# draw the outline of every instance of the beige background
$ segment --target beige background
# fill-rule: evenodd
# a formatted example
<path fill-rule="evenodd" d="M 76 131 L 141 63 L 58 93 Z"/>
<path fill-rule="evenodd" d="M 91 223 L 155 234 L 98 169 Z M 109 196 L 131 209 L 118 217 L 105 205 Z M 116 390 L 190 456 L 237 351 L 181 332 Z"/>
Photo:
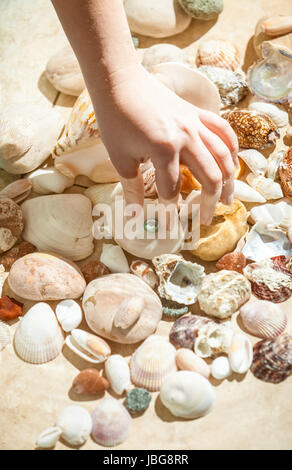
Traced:
<path fill-rule="evenodd" d="M 287 449 L 292 447 L 292 378 L 278 385 L 261 382 L 250 373 L 243 376 L 233 376 L 221 383 L 213 380 L 217 396 L 214 408 L 210 414 L 202 419 L 187 421 L 174 418 L 161 404 L 157 394 L 153 394 L 150 406 L 145 414 L 132 420 L 131 436 L 117 449 L 173 449 L 177 450 L 192 449 Z M 11 344 L 2 352 L 0 364 L 0 449 L 32 449 L 39 433 L 54 424 L 56 416 L 68 405 L 80 404 L 92 412 L 98 400 L 83 401 L 70 390 L 73 379 L 88 364 L 78 358 L 65 347 L 63 353 L 52 362 L 41 365 L 28 364 L 18 359 Z M 0 101 L 1 107 L 10 103 L 29 101 L 44 103 L 58 107 L 66 118 L 75 99 L 57 93 L 42 74 L 48 58 L 67 41 L 64 35 L 49 0 L 0 0 L 0 57 L 1 65 L 0 88 Z M 185 33 L 162 41 L 190 48 L 194 55 L 199 41 L 209 38 L 223 38 L 232 40 L 240 47 L 244 71 L 255 58 L 251 40 L 256 22 L 262 16 L 268 13 L 292 13 L 291 0 L 224 0 L 224 10 L 217 22 L 194 22 Z M 112 344 L 113 352 L 129 356 L 135 347 Z M 283 304 L 290 318 L 288 331 L 292 332 L 291 308 L 292 300 Z M 163 320 L 157 331 L 162 334 L 167 334 L 171 324 Z M 141 37 L 140 47 L 147 47 L 159 41 Z M 82 449 L 101 449 L 90 438 Z M 58 442 L 55 449 L 69 449 L 64 443 Z M 93 258 L 98 257 L 101 246 L 97 246 Z M 215 270 L 213 265 L 206 265 L 207 271 Z M 10 327 L 13 334 L 18 322 Z M 234 325 L 238 328 L 237 320 L 233 318 Z M 285 148 L 281 141 L 278 148 Z M 73 191 L 81 189 L 76 187 Z"/>

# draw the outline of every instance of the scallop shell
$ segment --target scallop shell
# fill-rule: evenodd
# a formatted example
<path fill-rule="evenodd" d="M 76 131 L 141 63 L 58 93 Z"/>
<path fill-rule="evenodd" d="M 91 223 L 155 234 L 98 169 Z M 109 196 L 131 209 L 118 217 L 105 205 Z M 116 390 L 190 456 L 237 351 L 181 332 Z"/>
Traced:
<path fill-rule="evenodd" d="M 208 324 L 212 321 L 205 317 L 200 316 L 196 315 L 185 315 L 175 321 L 171 329 L 169 336 L 169 341 L 177 348 L 185 348 L 193 350 L 194 349 L 196 337 L 198 336 L 200 330 L 204 325 Z"/>
<path fill-rule="evenodd" d="M 110 383 L 111 388 L 116 394 L 121 395 L 130 388 L 130 372 L 128 364 L 125 358 L 118 354 L 114 354 L 109 357 L 106 361 L 105 365 L 105 369 L 106 375 Z"/>
<path fill-rule="evenodd" d="M 208 365 L 201 357 L 197 356 L 194 352 L 189 349 L 183 348 L 177 350 L 175 356 L 176 364 L 179 370 L 187 370 L 191 371 L 196 372 L 208 379 L 210 374 L 210 369 Z"/>
<path fill-rule="evenodd" d="M 247 303 L 240 308 L 240 314 L 244 327 L 253 335 L 264 339 L 268 338 L 270 339 L 283 333 L 287 325 L 287 316 L 280 306 L 267 301 L 256 300 Z"/>
<path fill-rule="evenodd" d="M 157 286 L 159 281 L 155 273 L 149 264 L 144 261 L 140 260 L 136 260 L 131 263 L 130 268 L 131 272 L 142 279 L 145 282 L 154 290 Z"/>
<path fill-rule="evenodd" d="M 107 379 L 101 376 L 97 369 L 88 368 L 81 371 L 75 378 L 72 385 L 72 388 L 75 393 L 79 395 L 95 395 L 105 391 L 110 385 Z"/>
<path fill-rule="evenodd" d="M 57 427 L 52 427 L 47 429 L 40 434 L 37 439 L 36 444 L 37 448 L 48 449 L 50 449 L 54 447 L 62 433 L 62 432 L 61 428 Z"/>
<path fill-rule="evenodd" d="M 281 186 L 286 196 L 291 197 L 292 197 L 292 173 L 291 169 L 292 159 L 292 148 L 291 146 L 285 154 L 280 165 L 279 169 L 279 173 L 281 182 Z"/>
<path fill-rule="evenodd" d="M 197 299 L 205 273 L 203 266 L 190 262 L 184 260 L 182 256 L 167 254 L 155 257 L 152 261 L 160 282 L 158 289 L 159 295 L 164 298 L 174 301 L 181 304 L 188 305 L 195 303 Z"/>
<path fill-rule="evenodd" d="M 71 299 L 67 299 L 58 303 L 56 307 L 56 315 L 59 322 L 62 328 L 65 332 L 69 332 L 77 328 L 80 324 L 82 320 L 82 312 L 80 307 L 78 303 Z"/>
<path fill-rule="evenodd" d="M 280 135 L 277 127 L 270 117 L 265 114 L 260 113 L 256 111 L 241 109 L 236 109 L 224 113 L 222 117 L 227 120 L 237 135 L 239 146 L 243 148 L 260 150 L 275 144 L 276 140 Z"/>
<path fill-rule="evenodd" d="M 56 319 L 54 312 L 48 304 L 41 302 L 32 306 L 21 320 L 15 333 L 14 340 L 15 349 L 17 353 L 24 361 L 35 364 L 39 364 L 51 361 L 59 355 L 62 349 L 64 341 L 62 331 Z"/>
<path fill-rule="evenodd" d="M 95 364 L 104 362 L 111 353 L 111 349 L 107 342 L 97 336 L 87 332 L 80 329 L 74 329 L 71 331 L 71 335 L 67 336 L 65 342 L 68 347 L 80 357 L 87 361 Z"/>
<path fill-rule="evenodd" d="M 3 196 L 11 199 L 15 201 L 14 202 L 18 203 L 24 200 L 29 195 L 31 191 L 32 185 L 30 181 L 26 179 L 20 179 L 11 183 L 3 189 L 0 192 L 0 196 Z"/>
<path fill-rule="evenodd" d="M 248 108 L 250 109 L 269 116 L 278 128 L 284 127 L 284 126 L 288 125 L 289 119 L 288 113 L 285 111 L 280 109 L 275 105 L 270 103 L 262 102 L 253 102 L 249 104 Z"/>
<path fill-rule="evenodd" d="M 228 253 L 221 258 L 220 258 L 216 264 L 216 268 L 219 270 L 225 269 L 226 270 L 234 271 L 238 272 L 242 274 L 243 273 L 243 269 L 246 265 L 246 259 L 242 252 L 237 251 L 233 251 L 235 252 Z"/>
<path fill-rule="evenodd" d="M 273 152 L 269 157 L 267 161 L 267 172 L 266 176 L 271 179 L 275 181 L 280 179 L 279 169 L 285 153 L 284 151 L 276 151 L 278 152 Z"/>
<path fill-rule="evenodd" d="M 175 45 L 171 44 L 161 43 L 163 44 L 156 44 L 150 47 L 145 50 L 143 55 L 142 64 L 149 72 L 153 71 L 155 66 L 161 63 L 170 63 L 168 62 L 182 63 L 186 65 L 190 65 L 190 59 L 185 51 Z"/>
<path fill-rule="evenodd" d="M 131 416 L 125 407 L 117 400 L 111 397 L 105 397 L 94 410 L 92 414 L 92 436 L 95 442 L 107 447 L 113 447 L 125 441 L 129 435 L 131 422 Z"/>
<path fill-rule="evenodd" d="M 236 373 L 243 374 L 247 372 L 250 367 L 252 363 L 253 357 L 253 351 L 251 342 L 247 336 L 240 333 L 234 335 L 231 342 L 230 349 L 228 356 L 230 364 L 231 369 Z"/>
<path fill-rule="evenodd" d="M 224 356 L 220 356 L 213 361 L 211 367 L 211 373 L 214 378 L 220 380 L 222 380 L 228 377 L 232 374 L 232 371 L 228 358 Z"/>
<path fill-rule="evenodd" d="M 248 202 L 255 202 L 262 203 L 266 202 L 266 199 L 257 191 L 252 188 L 241 180 L 235 180 L 234 183 L 234 197 L 235 197 L 241 201 Z"/>
<path fill-rule="evenodd" d="M 55 167 L 49 167 L 45 168 L 41 168 L 34 171 L 28 175 L 25 181 L 31 185 L 34 192 L 40 194 L 63 193 L 65 189 L 70 188 L 74 183 L 74 178 L 68 177 L 59 172 Z"/>
<path fill-rule="evenodd" d="M 160 388 L 163 381 L 167 375 L 176 370 L 175 355 L 175 349 L 164 337 L 152 335 L 150 335 L 134 353 L 131 358 L 130 365 L 131 377 L 132 381 L 136 386 L 144 388 L 150 391 L 158 391 Z"/>
<path fill-rule="evenodd" d="M 0 353 L 10 342 L 11 336 L 10 332 L 10 328 L 7 324 L 0 320 Z"/>
<path fill-rule="evenodd" d="M 5 321 L 10 321 L 15 319 L 22 315 L 22 306 L 24 305 L 18 302 L 14 299 L 4 295 L 4 296 L 0 297 L 0 320 Z"/>
<path fill-rule="evenodd" d="M 126 257 L 121 247 L 117 245 L 107 244 L 103 244 L 102 251 L 100 257 L 100 261 L 113 273 L 128 273 L 130 270 L 128 262 Z"/>
<path fill-rule="evenodd" d="M 212 357 L 223 352 L 228 353 L 230 348 L 231 341 L 233 333 L 233 330 L 229 322 L 221 323 L 210 322 L 200 328 L 198 334 L 197 338 L 195 340 L 194 350 L 196 354 L 200 357 L 204 358 L 208 357 Z"/>
<path fill-rule="evenodd" d="M 209 40 L 201 43 L 198 49 L 196 60 L 197 67 L 200 67 L 202 65 L 218 67 L 235 71 L 239 67 L 240 61 L 240 54 L 238 49 L 236 45 L 229 41 L 219 39 L 215 40 Z"/>
<path fill-rule="evenodd" d="M 267 161 L 263 154 L 258 151 L 254 149 L 247 149 L 239 152 L 238 155 L 245 163 L 249 168 L 253 174 L 258 175 L 263 175 L 266 173 L 267 167 Z"/>
<path fill-rule="evenodd" d="M 191 371 L 179 371 L 171 374 L 164 380 L 160 392 L 160 398 L 162 402 L 174 416 L 176 416 L 188 419 L 194 419 L 205 415 L 210 412 L 215 400 L 215 393 L 213 388 L 207 379 L 201 375 Z"/>
<path fill-rule="evenodd" d="M 201 309 L 209 315 L 219 318 L 227 318 L 237 311 L 239 307 L 249 299 L 251 294 L 251 289 L 250 284 L 244 276 L 234 271 L 222 270 L 221 271 L 207 275 L 204 279 L 198 299 Z"/>
<path fill-rule="evenodd" d="M 92 429 L 92 420 L 90 414 L 84 407 L 74 405 L 66 407 L 56 420 L 56 426 L 62 430 L 61 438 L 65 440 L 69 444 L 73 446 L 79 446 L 85 443 L 89 437 L 91 433 Z"/>
<path fill-rule="evenodd" d="M 245 256 L 248 259 L 258 262 L 270 257 L 284 255 L 288 257 L 292 255 L 292 245 L 286 235 L 282 230 L 273 228 L 263 222 L 257 222 L 246 236 L 246 242 L 241 251 Z"/>
<path fill-rule="evenodd" d="M 276 199 L 283 197 L 283 193 L 280 185 L 271 179 L 263 176 L 257 176 L 251 173 L 246 177 L 247 182 L 267 200 Z"/>
<path fill-rule="evenodd" d="M 15 245 L 21 234 L 24 226 L 23 221 L 23 217 L 21 209 L 13 200 L 3 196 L 4 197 L 0 197 L 0 253 L 6 252 Z"/>
<path fill-rule="evenodd" d="M 25 201 L 22 205 L 22 210 L 25 226 L 23 234 L 23 238 L 36 246 L 39 251 L 50 251 L 75 261 L 83 259 L 91 255 L 94 248 L 93 242 L 92 227 L 91 204 L 87 197 L 80 194 L 61 194 L 44 196 Z"/>
<path fill-rule="evenodd" d="M 253 362 L 251 367 L 251 371 L 257 378 L 266 382 L 275 383 L 280 383 L 292 374 L 292 337 L 286 334 L 272 339 L 265 339 L 255 344 L 253 350 Z"/>

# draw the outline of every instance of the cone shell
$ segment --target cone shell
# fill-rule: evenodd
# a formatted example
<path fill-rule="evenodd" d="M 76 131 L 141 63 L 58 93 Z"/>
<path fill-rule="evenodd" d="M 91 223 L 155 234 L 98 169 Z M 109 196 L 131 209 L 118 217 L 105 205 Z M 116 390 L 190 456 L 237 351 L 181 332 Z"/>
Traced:
<path fill-rule="evenodd" d="M 235 109 L 224 114 L 222 117 L 227 120 L 237 135 L 239 146 L 243 148 L 259 149 L 263 149 L 274 144 L 276 140 L 280 135 L 276 126 L 269 116 L 255 111 L 240 109 Z"/>
<path fill-rule="evenodd" d="M 247 182 L 267 200 L 275 199 L 279 199 L 284 196 L 280 185 L 276 182 L 269 178 L 265 178 L 264 176 L 257 176 L 251 173 L 246 177 Z"/>
<path fill-rule="evenodd" d="M 193 350 L 194 349 L 195 341 L 201 327 L 211 322 L 208 318 L 196 315 L 186 315 L 176 320 L 173 325 L 170 332 L 169 339 L 172 344 L 177 348 L 185 348 Z"/>
<path fill-rule="evenodd" d="M 272 339 L 265 339 L 255 344 L 253 350 L 253 362 L 251 366 L 251 371 L 257 378 L 266 382 L 275 383 L 280 383 L 292 374 L 292 337 L 286 334 Z"/>
<path fill-rule="evenodd" d="M 178 350 L 177 349 L 175 358 L 177 366 L 179 370 L 187 370 L 191 371 L 196 372 L 208 379 L 210 374 L 210 369 L 206 362 L 189 349 L 182 348 Z"/>
<path fill-rule="evenodd" d="M 287 112 L 280 109 L 275 105 L 271 103 L 261 102 L 251 102 L 253 103 L 249 104 L 249 109 L 252 110 L 268 115 L 272 120 L 278 128 L 284 127 L 284 126 L 288 125 L 289 119 L 288 113 Z"/>
<path fill-rule="evenodd" d="M 11 335 L 10 332 L 10 328 L 7 324 L 0 320 L 0 353 L 10 342 Z"/>
<path fill-rule="evenodd" d="M 130 372 L 128 364 L 125 358 L 118 354 L 115 354 L 110 356 L 107 360 L 105 364 L 105 369 L 106 375 L 110 383 L 111 388 L 116 394 L 121 395 L 130 388 Z"/>
<path fill-rule="evenodd" d="M 69 444 L 73 446 L 79 446 L 83 444 L 89 437 L 92 430 L 92 421 L 91 417 L 89 413 L 84 407 L 74 405 L 66 407 L 56 420 L 56 426 L 62 429 L 61 438 L 65 440 Z"/>
<path fill-rule="evenodd" d="M 132 381 L 136 386 L 144 388 L 150 391 L 158 391 L 160 388 L 163 381 L 167 375 L 176 370 L 175 355 L 175 348 L 163 337 L 152 335 L 139 347 L 131 357 L 130 368 Z"/>
<path fill-rule="evenodd" d="M 7 251 L 14 246 L 21 234 L 23 230 L 23 219 L 22 212 L 20 208 L 13 200 L 3 196 L 4 197 L 0 197 L 0 253 Z"/>
<path fill-rule="evenodd" d="M 279 169 L 279 173 L 281 182 L 281 186 L 286 196 L 291 197 L 292 197 L 292 148 L 291 146 L 285 154 L 280 165 Z"/>
<path fill-rule="evenodd" d="M 109 388 L 109 384 L 108 380 L 101 376 L 97 369 L 88 368 L 80 372 L 75 378 L 72 385 L 72 388 L 75 393 L 79 395 L 95 395 L 104 391 Z"/>
<path fill-rule="evenodd" d="M 96 363 L 100 363 L 105 361 L 107 357 L 109 357 L 111 353 L 111 349 L 107 342 L 97 336 L 80 329 L 73 329 L 70 336 L 67 336 L 65 342 L 68 347 L 78 355 L 82 358 L 89 362 Z"/>
<path fill-rule="evenodd" d="M 3 189 L 0 192 L 0 196 L 3 196 L 11 199 L 15 201 L 14 202 L 18 203 L 24 200 L 30 194 L 32 186 L 31 182 L 27 179 L 20 179 L 11 183 Z"/>
<path fill-rule="evenodd" d="M 253 351 L 251 342 L 248 337 L 240 333 L 233 335 L 228 356 L 231 368 L 235 372 L 241 374 L 246 373 L 250 367 L 252 363 L 253 357 Z"/>
<path fill-rule="evenodd" d="M 247 303 L 240 308 L 240 316 L 244 326 L 249 332 L 255 336 L 266 339 L 267 338 L 272 338 L 281 335 L 287 326 L 287 316 L 279 305 L 266 301 L 255 300 Z"/>
<path fill-rule="evenodd" d="M 197 67 L 203 65 L 219 67 L 235 71 L 238 67 L 240 63 L 240 54 L 238 49 L 236 45 L 229 41 L 217 39 L 218 40 L 212 40 L 206 41 L 201 43 L 198 49 L 196 61 Z"/>
<path fill-rule="evenodd" d="M 54 312 L 48 304 L 41 302 L 35 304 L 26 314 L 21 320 L 17 328 L 14 338 L 14 343 L 16 352 L 24 361 L 35 364 L 39 364 L 48 362 L 58 356 L 62 349 L 64 340 L 62 331 L 56 319 Z"/>
<path fill-rule="evenodd" d="M 131 422 L 131 416 L 125 407 L 117 400 L 111 397 L 105 397 L 99 404 L 92 414 L 92 421 L 93 425 L 92 430 L 92 437 L 97 443 L 107 447 L 111 447 L 119 444 L 125 441 L 129 434 Z"/>

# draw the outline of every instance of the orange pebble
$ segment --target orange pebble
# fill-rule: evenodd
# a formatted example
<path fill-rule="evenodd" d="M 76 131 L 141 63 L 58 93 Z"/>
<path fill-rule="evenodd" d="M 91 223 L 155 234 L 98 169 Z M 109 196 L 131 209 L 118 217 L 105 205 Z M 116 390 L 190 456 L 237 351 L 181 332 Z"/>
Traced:
<path fill-rule="evenodd" d="M 14 299 L 7 296 L 4 296 L 0 298 L 0 320 L 6 321 L 10 321 L 15 319 L 22 315 L 22 306 L 24 305 Z"/>

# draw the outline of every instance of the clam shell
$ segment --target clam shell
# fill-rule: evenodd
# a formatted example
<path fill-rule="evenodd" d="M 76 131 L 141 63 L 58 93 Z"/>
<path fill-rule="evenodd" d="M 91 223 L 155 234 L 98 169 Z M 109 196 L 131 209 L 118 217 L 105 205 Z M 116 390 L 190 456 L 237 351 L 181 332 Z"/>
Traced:
<path fill-rule="evenodd" d="M 0 351 L 2 351 L 10 342 L 11 336 L 10 332 L 10 328 L 7 324 L 0 320 Z"/>
<path fill-rule="evenodd" d="M 263 175 L 266 173 L 267 167 L 267 161 L 263 154 L 262 154 L 258 151 L 254 149 L 247 149 L 239 152 L 238 155 L 246 164 L 252 172 L 253 174 L 258 175 Z"/>
<path fill-rule="evenodd" d="M 0 253 L 7 251 L 15 245 L 21 234 L 23 230 L 23 217 L 21 209 L 13 200 L 3 196 L 4 197 L 0 197 Z"/>
<path fill-rule="evenodd" d="M 236 45 L 229 41 L 220 39 L 215 40 L 209 40 L 201 43 L 198 49 L 196 60 L 197 67 L 200 67 L 202 65 L 220 67 L 231 70 L 235 71 L 238 67 L 240 63 L 240 54 L 238 49 Z"/>
<path fill-rule="evenodd" d="M 247 303 L 240 308 L 240 316 L 244 326 L 249 332 L 255 336 L 266 339 L 281 335 L 287 326 L 287 316 L 280 306 L 267 301 L 256 300 Z"/>
<path fill-rule="evenodd" d="M 106 361 L 105 365 L 105 369 L 106 375 L 110 383 L 111 388 L 116 394 L 121 395 L 130 388 L 130 372 L 128 364 L 125 358 L 118 354 L 114 354 L 109 357 Z"/>
<path fill-rule="evenodd" d="M 163 337 L 152 335 L 145 340 L 134 353 L 131 358 L 130 365 L 131 377 L 132 381 L 136 386 L 144 388 L 150 391 L 155 391 L 159 390 L 164 379 L 167 375 L 176 370 L 175 355 L 175 348 Z"/>
<path fill-rule="evenodd" d="M 157 288 L 158 282 L 158 278 L 153 270 L 149 264 L 144 261 L 140 260 L 136 260 L 131 263 L 130 267 L 130 271 L 134 274 L 139 277 L 145 282 L 153 289 Z"/>
<path fill-rule="evenodd" d="M 177 349 L 175 357 L 176 364 L 179 370 L 187 370 L 191 371 L 196 372 L 208 379 L 210 374 L 210 369 L 207 363 L 203 359 L 198 356 L 192 351 L 190 349 L 182 348 L 178 350 Z"/>
<path fill-rule="evenodd" d="M 121 247 L 117 245 L 107 244 L 103 243 L 102 252 L 100 256 L 100 261 L 113 273 L 127 273 L 130 271 L 128 262 L 126 257 Z"/>
<path fill-rule="evenodd" d="M 220 356 L 213 361 L 211 367 L 211 373 L 214 378 L 220 380 L 224 379 L 228 377 L 232 374 L 232 371 L 228 358 L 224 356 Z"/>
<path fill-rule="evenodd" d="M 80 307 L 78 303 L 71 299 L 67 299 L 58 303 L 56 307 L 56 315 L 59 322 L 62 328 L 66 333 L 74 329 L 78 328 L 82 320 L 82 312 Z"/>
<path fill-rule="evenodd" d="M 15 201 L 14 202 L 18 203 L 22 201 L 29 195 L 31 191 L 32 185 L 30 181 L 26 179 L 20 179 L 11 183 L 3 189 L 0 192 L 0 196 L 3 196 L 11 199 Z"/>
<path fill-rule="evenodd" d="M 291 146 L 285 154 L 281 162 L 279 169 L 279 173 L 281 182 L 281 186 L 286 196 L 291 197 L 292 197 L 292 174 L 291 170 L 292 156 L 292 148 Z"/>
<path fill-rule="evenodd" d="M 162 402 L 174 416 L 176 416 L 188 419 L 193 419 L 205 415 L 211 411 L 215 398 L 215 393 L 213 388 L 206 378 L 201 375 L 191 371 L 179 371 L 171 374 L 163 381 L 160 392 L 160 398 Z"/>
<path fill-rule="evenodd" d="M 92 414 L 92 421 L 93 425 L 92 430 L 92 436 L 95 442 L 107 447 L 113 447 L 125 441 L 130 433 L 131 417 L 126 408 L 117 400 L 111 397 L 105 397 L 94 410 Z"/>
<path fill-rule="evenodd" d="M 249 104 L 249 109 L 252 110 L 268 115 L 272 120 L 278 128 L 279 128 L 283 127 L 287 125 L 289 121 L 289 117 L 287 112 L 280 109 L 275 105 L 270 103 L 260 102 L 253 102 Z"/>
<path fill-rule="evenodd" d="M 186 65 L 190 65 L 190 60 L 188 56 L 185 51 L 178 47 L 172 44 L 162 43 L 164 44 L 156 44 L 146 49 L 143 54 L 142 65 L 150 72 L 154 71 L 155 66 L 161 63 L 170 62 L 182 63 Z"/>
<path fill-rule="evenodd" d="M 62 433 L 62 429 L 56 426 L 47 429 L 41 433 L 38 437 L 36 442 L 36 446 L 39 448 L 46 449 L 50 449 L 54 447 Z"/>
<path fill-rule="evenodd" d="M 257 176 L 251 173 L 246 177 L 247 182 L 267 200 L 276 199 L 283 197 L 283 193 L 280 185 L 272 180 L 272 179 L 261 176 Z"/>
<path fill-rule="evenodd" d="M 101 376 L 97 369 L 88 368 L 81 371 L 75 378 L 72 385 L 72 388 L 75 393 L 79 395 L 95 395 L 99 393 L 104 391 L 109 388 L 109 384 L 108 380 Z"/>
<path fill-rule="evenodd" d="M 39 364 L 51 361 L 61 353 L 64 341 L 62 331 L 56 319 L 54 312 L 48 304 L 41 302 L 32 306 L 21 320 L 15 333 L 14 340 L 14 344 L 16 352 L 24 361 L 35 364 Z"/>
<path fill-rule="evenodd" d="M 252 188 L 241 180 L 235 180 L 234 183 L 234 197 L 235 197 L 241 201 L 248 202 L 255 202 L 262 203 L 266 202 L 266 199 L 257 191 Z"/>
<path fill-rule="evenodd" d="M 267 169 L 266 176 L 271 179 L 275 181 L 275 180 L 279 180 L 280 176 L 279 173 L 279 169 L 285 153 L 284 151 L 276 151 L 278 152 L 273 152 L 269 157 L 267 161 Z"/>
<path fill-rule="evenodd" d="M 71 335 L 67 336 L 65 342 L 68 347 L 74 352 L 82 358 L 89 362 L 94 363 L 100 363 L 105 361 L 107 357 L 111 355 L 111 349 L 109 345 L 101 338 L 97 336 L 80 329 L 74 329 L 71 331 Z"/>
<path fill-rule="evenodd" d="M 90 414 L 84 407 L 74 405 L 66 407 L 56 420 L 56 426 L 62 429 L 61 437 L 69 444 L 73 446 L 79 446 L 85 443 L 89 437 L 92 430 L 92 420 Z"/>
<path fill-rule="evenodd" d="M 171 329 L 169 336 L 169 341 L 177 348 L 185 348 L 193 350 L 195 345 L 195 340 L 198 335 L 200 328 L 206 324 L 212 322 L 208 318 L 196 315 L 186 315 L 181 317 L 175 321 Z"/>
<path fill-rule="evenodd" d="M 25 180 L 32 186 L 32 190 L 36 193 L 46 195 L 52 193 L 63 193 L 65 189 L 70 188 L 74 183 L 74 178 L 67 177 L 61 173 L 54 167 L 47 167 L 38 169 L 29 174 Z"/>
<path fill-rule="evenodd" d="M 275 383 L 280 383 L 292 374 L 292 337 L 286 334 L 272 339 L 266 339 L 259 342 L 254 345 L 253 352 L 254 353 L 253 362 L 251 367 L 251 371 L 257 378 L 266 382 Z"/>
<path fill-rule="evenodd" d="M 243 374 L 247 372 L 250 367 L 252 363 L 253 357 L 253 351 L 251 342 L 248 337 L 240 333 L 233 335 L 228 356 L 230 364 L 231 369 L 236 373 Z"/>

